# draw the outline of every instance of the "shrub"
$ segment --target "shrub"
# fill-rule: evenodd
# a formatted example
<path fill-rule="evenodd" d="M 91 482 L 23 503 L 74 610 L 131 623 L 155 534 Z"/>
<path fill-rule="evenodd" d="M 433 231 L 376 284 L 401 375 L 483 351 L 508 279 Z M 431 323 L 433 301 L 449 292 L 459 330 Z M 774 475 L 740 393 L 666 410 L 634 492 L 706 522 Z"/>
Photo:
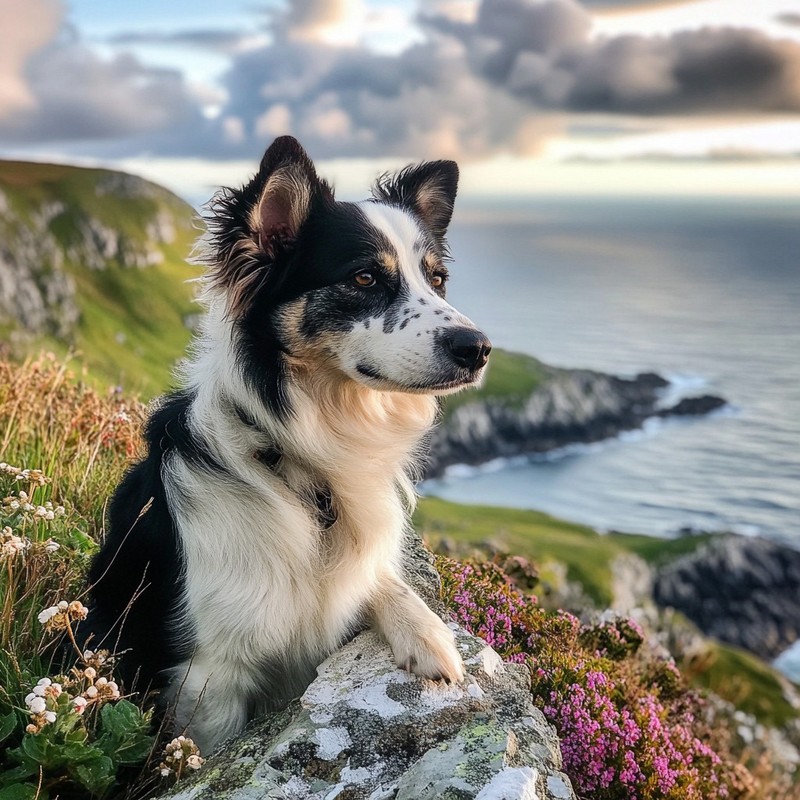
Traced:
<path fill-rule="evenodd" d="M 463 627 L 486 639 L 506 659 L 529 666 L 535 702 L 560 735 L 564 766 L 579 796 L 600 800 L 718 800 L 725 798 L 790 797 L 787 787 L 768 776 L 758 781 L 725 744 L 729 739 L 709 726 L 706 702 L 688 689 L 673 662 L 656 655 L 644 646 L 644 634 L 634 621 L 610 617 L 595 624 L 585 624 L 569 613 L 544 611 L 533 596 L 523 595 L 496 564 L 475 562 L 463 564 L 439 556 L 436 561 L 443 580 L 443 598 Z"/>

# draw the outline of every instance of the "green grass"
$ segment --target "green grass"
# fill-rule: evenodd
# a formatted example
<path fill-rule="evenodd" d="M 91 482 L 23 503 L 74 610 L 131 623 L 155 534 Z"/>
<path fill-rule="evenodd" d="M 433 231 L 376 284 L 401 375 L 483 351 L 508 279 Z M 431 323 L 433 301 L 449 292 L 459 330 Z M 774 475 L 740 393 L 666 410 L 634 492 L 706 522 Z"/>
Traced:
<path fill-rule="evenodd" d="M 567 578 L 581 584 L 587 594 L 601 607 L 612 601 L 612 575 L 610 565 L 614 557 L 624 552 L 621 545 L 587 527 L 557 519 L 541 512 L 534 511 L 456 504 L 436 498 L 424 498 L 420 503 L 414 517 L 415 527 L 434 548 L 444 538 L 450 539 L 467 551 L 470 547 L 482 552 L 488 543 L 508 554 L 520 555 L 539 563 L 550 559 L 567 565 Z"/>
<path fill-rule="evenodd" d="M 540 385 L 553 370 L 531 356 L 495 349 L 491 355 L 484 384 L 478 391 L 463 392 L 446 398 L 442 405 L 445 417 L 459 407 L 473 402 L 484 401 L 500 402 L 513 407 L 521 407 L 530 394 Z"/>
<path fill-rule="evenodd" d="M 785 697 L 777 672 L 769 665 L 747 651 L 720 642 L 711 642 L 710 665 L 694 672 L 688 671 L 693 685 L 708 689 L 747 713 L 756 717 L 762 724 L 781 727 L 798 718 L 798 713 Z"/>
<path fill-rule="evenodd" d="M 25 341 L 16 354 L 21 357 L 47 348 L 62 357 L 73 351 L 87 366 L 86 378 L 96 386 L 122 385 L 128 392 L 151 397 L 167 389 L 174 364 L 183 354 L 191 336 L 184 319 L 199 310 L 193 301 L 194 288 L 186 282 L 200 274 L 198 269 L 185 263 L 197 233 L 192 225 L 194 210 L 173 194 L 153 184 L 138 184 L 140 192 L 114 191 L 102 187 L 120 176 L 107 170 L 18 162 L 0 162 L 0 189 L 7 198 L 14 214 L 26 225 L 45 203 L 61 203 L 65 209 L 50 222 L 49 231 L 65 249 L 78 241 L 77 228 L 91 219 L 120 234 L 124 241 L 140 250 L 148 239 L 147 229 L 160 213 L 168 213 L 173 220 L 176 234 L 174 241 L 157 245 L 164 259 L 160 263 L 141 268 L 124 266 L 114 259 L 108 259 L 104 269 L 90 269 L 84 264 L 66 260 L 62 268 L 76 281 L 80 321 L 67 341 L 46 334 Z M 13 240 L 13 232 L 6 221 L 6 234 Z M 5 229 L 0 219 L 0 234 Z"/>
<path fill-rule="evenodd" d="M 615 533 L 608 534 L 607 538 L 624 549 L 633 552 L 651 564 L 656 565 L 683 555 L 693 552 L 712 538 L 714 534 L 706 533 L 668 538 L 662 538 L 638 534 L 620 533 Z"/>

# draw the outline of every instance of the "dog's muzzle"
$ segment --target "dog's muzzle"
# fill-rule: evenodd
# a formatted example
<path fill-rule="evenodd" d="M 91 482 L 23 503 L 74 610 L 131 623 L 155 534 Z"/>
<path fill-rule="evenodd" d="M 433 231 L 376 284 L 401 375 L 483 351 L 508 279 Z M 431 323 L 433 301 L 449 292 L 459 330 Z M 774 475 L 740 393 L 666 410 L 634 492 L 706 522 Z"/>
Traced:
<path fill-rule="evenodd" d="M 466 368 L 472 372 L 476 372 L 486 365 L 492 346 L 490 342 L 482 332 L 476 329 L 468 328 L 455 328 L 443 334 L 439 341 L 452 360 L 460 367 Z"/>

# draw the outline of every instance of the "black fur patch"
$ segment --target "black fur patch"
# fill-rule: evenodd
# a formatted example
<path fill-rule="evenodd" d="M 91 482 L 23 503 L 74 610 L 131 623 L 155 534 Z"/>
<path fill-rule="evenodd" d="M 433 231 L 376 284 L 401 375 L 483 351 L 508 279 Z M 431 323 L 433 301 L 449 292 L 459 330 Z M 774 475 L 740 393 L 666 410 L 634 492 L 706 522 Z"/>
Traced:
<path fill-rule="evenodd" d="M 91 649 L 107 648 L 119 652 L 127 651 L 116 671 L 126 690 L 144 691 L 166 685 L 162 672 L 185 658 L 192 648 L 191 632 L 181 631 L 180 641 L 170 626 L 184 591 L 183 558 L 179 538 L 169 507 L 161 475 L 163 459 L 175 450 L 194 465 L 204 469 L 217 469 L 218 465 L 205 447 L 193 438 L 186 424 L 186 416 L 191 400 L 187 394 L 179 393 L 169 397 L 150 419 L 145 434 L 148 450 L 146 457 L 129 469 L 112 500 L 107 525 L 107 537 L 100 552 L 94 559 L 89 576 L 91 600 L 89 618 L 79 626 L 78 637 Z"/>

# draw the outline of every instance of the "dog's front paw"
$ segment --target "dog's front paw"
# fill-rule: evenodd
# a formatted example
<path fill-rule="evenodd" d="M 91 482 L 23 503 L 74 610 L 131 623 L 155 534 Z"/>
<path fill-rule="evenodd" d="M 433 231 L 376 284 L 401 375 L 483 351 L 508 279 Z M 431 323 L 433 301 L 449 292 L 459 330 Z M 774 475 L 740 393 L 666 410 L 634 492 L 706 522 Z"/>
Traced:
<path fill-rule="evenodd" d="M 413 673 L 417 676 L 433 680 L 444 680 L 450 682 L 461 682 L 464 677 L 464 669 L 461 657 L 456 647 L 452 631 L 435 615 L 431 614 L 431 618 L 410 627 L 399 636 L 395 637 L 392 646 L 397 666 Z"/>

